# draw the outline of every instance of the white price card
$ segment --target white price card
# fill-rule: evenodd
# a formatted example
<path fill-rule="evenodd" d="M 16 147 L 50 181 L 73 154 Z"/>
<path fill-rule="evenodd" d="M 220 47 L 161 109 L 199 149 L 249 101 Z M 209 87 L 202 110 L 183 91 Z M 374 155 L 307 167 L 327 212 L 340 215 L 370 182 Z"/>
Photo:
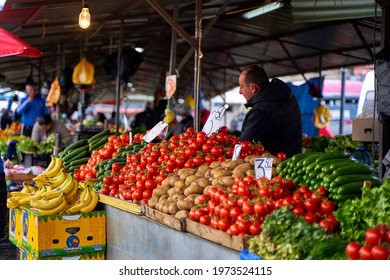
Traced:
<path fill-rule="evenodd" d="M 129 144 L 132 144 L 133 140 L 132 136 L 132 132 L 130 130 L 129 135 Z"/>
<path fill-rule="evenodd" d="M 161 134 L 165 135 L 166 131 L 167 133 L 168 124 L 161 121 L 153 127 L 143 138 L 143 140 L 149 143 L 159 135 Z"/>
<path fill-rule="evenodd" d="M 174 93 L 175 93 L 177 85 L 177 80 L 176 75 L 171 75 L 166 77 L 165 87 L 166 95 L 167 98 L 171 98 Z"/>
<path fill-rule="evenodd" d="M 232 160 L 236 160 L 239 159 L 242 147 L 242 144 L 237 144 L 234 146 L 233 157 L 232 155 Z"/>
<path fill-rule="evenodd" d="M 272 168 L 273 158 L 257 158 L 254 160 L 255 176 L 256 180 L 262 177 L 266 177 L 267 179 L 271 179 L 272 177 Z"/>
<path fill-rule="evenodd" d="M 214 132 L 216 132 L 222 125 L 222 120 L 226 110 L 228 109 L 229 105 L 225 104 L 225 105 L 220 107 L 216 110 L 213 110 L 207 120 L 202 130 L 204 132 L 209 136 Z"/>

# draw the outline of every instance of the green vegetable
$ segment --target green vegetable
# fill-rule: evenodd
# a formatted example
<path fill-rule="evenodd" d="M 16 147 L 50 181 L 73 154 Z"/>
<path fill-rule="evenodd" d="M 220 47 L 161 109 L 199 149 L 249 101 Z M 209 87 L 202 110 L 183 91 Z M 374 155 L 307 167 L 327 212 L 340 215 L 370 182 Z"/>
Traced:
<path fill-rule="evenodd" d="M 30 152 L 34 153 L 38 151 L 39 149 L 39 144 L 33 140 L 29 137 L 24 137 L 17 145 L 17 147 L 18 151 L 23 152 Z"/>
<path fill-rule="evenodd" d="M 301 216 L 296 216 L 294 212 L 290 211 L 291 206 L 284 206 L 276 210 L 266 217 L 262 225 L 263 229 L 259 235 L 252 238 L 248 241 L 249 245 L 249 251 L 255 253 L 263 259 L 268 260 L 292 260 L 305 259 L 313 246 L 325 237 L 325 230 L 316 224 L 310 224 Z"/>
<path fill-rule="evenodd" d="M 375 227 L 379 224 L 390 224 L 390 217 L 389 213 L 390 207 L 390 178 L 387 178 L 381 186 L 376 188 L 363 188 L 362 198 L 356 198 L 352 200 L 348 200 L 341 204 L 335 214 L 336 218 L 340 223 L 341 232 L 348 241 L 364 241 L 365 233 L 367 229 Z"/>
<path fill-rule="evenodd" d="M 345 252 L 345 249 L 349 242 L 345 240 L 338 234 L 331 234 L 324 236 L 324 238 L 316 243 L 314 245 L 309 252 L 306 258 L 308 260 L 346 260 L 347 256 Z"/>

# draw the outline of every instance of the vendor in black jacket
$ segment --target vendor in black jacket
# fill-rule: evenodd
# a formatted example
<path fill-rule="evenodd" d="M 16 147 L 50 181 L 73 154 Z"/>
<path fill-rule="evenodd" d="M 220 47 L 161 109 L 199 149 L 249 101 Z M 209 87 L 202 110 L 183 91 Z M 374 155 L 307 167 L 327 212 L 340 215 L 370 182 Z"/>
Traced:
<path fill-rule="evenodd" d="M 273 79 L 269 81 L 268 76 L 263 68 L 253 65 L 244 69 L 239 76 L 239 82 L 240 88 L 239 93 L 243 95 L 247 102 L 244 107 L 251 108 L 246 115 L 242 127 L 240 141 L 261 142 L 265 149 L 275 156 L 280 152 L 285 153 L 288 158 L 298 153 L 302 153 L 302 133 L 301 114 L 298 102 L 287 84 L 278 79 Z"/>

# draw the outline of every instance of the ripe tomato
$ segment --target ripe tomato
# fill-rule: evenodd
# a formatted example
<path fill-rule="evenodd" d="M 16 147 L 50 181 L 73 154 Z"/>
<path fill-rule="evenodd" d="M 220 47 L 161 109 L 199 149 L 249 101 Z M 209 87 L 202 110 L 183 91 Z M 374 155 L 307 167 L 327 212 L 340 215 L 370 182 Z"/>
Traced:
<path fill-rule="evenodd" d="M 101 193 L 105 195 L 108 195 L 110 192 L 110 188 L 107 186 L 106 186 L 101 189 L 100 190 Z"/>
<path fill-rule="evenodd" d="M 334 205 L 333 201 L 329 200 L 327 201 L 322 201 L 320 205 L 321 210 L 325 213 L 332 213 L 334 210 Z"/>
<path fill-rule="evenodd" d="M 231 222 L 229 220 L 225 219 L 220 219 L 218 222 L 218 229 L 226 232 L 229 228 L 231 226 Z"/>
<path fill-rule="evenodd" d="M 379 244 L 379 242 L 381 239 L 381 232 L 379 229 L 375 228 L 370 228 L 372 229 L 368 229 L 365 234 L 365 239 L 366 243 L 371 245 L 373 246 Z"/>
<path fill-rule="evenodd" d="M 252 143 L 249 141 L 242 141 L 241 144 L 242 145 L 241 152 L 247 152 L 252 150 Z"/>
<path fill-rule="evenodd" d="M 211 219 L 209 215 L 204 215 L 199 218 L 199 222 L 204 225 L 210 225 Z"/>
<path fill-rule="evenodd" d="M 258 202 L 254 204 L 254 212 L 260 216 L 264 216 L 268 214 L 268 206 L 263 202 Z"/>
<path fill-rule="evenodd" d="M 286 154 L 282 152 L 280 152 L 275 156 L 278 158 L 282 161 L 286 160 Z"/>
<path fill-rule="evenodd" d="M 359 251 L 361 247 L 359 243 L 354 241 L 352 242 L 350 242 L 346 247 L 346 253 L 349 258 L 359 258 Z"/>
<path fill-rule="evenodd" d="M 212 156 L 217 157 L 221 156 L 223 152 L 221 148 L 219 146 L 215 146 L 211 148 L 210 152 Z"/>
<path fill-rule="evenodd" d="M 249 228 L 249 231 L 251 235 L 257 235 L 261 232 L 262 226 L 261 228 L 261 224 L 257 223 L 253 223 L 255 224 L 251 224 Z"/>
<path fill-rule="evenodd" d="M 362 246 L 359 250 L 359 255 L 360 259 L 365 260 L 372 260 L 373 258 L 371 254 L 371 247 L 366 245 Z"/>
<path fill-rule="evenodd" d="M 326 233 L 330 233 L 334 230 L 334 226 L 331 222 L 326 219 L 322 219 L 318 224 L 320 226 L 324 228 Z"/>
<path fill-rule="evenodd" d="M 240 232 L 240 231 L 237 224 L 235 223 L 231 225 L 229 229 L 230 233 L 230 234 L 234 235 L 238 235 Z"/>
<path fill-rule="evenodd" d="M 317 215 L 313 212 L 311 211 L 309 211 L 305 213 L 304 218 L 307 222 L 311 224 L 317 222 L 318 220 L 318 219 Z"/>
<path fill-rule="evenodd" d="M 121 169 L 121 167 L 119 163 L 117 162 L 116 162 L 112 164 L 112 171 L 117 172 Z"/>
<path fill-rule="evenodd" d="M 226 133 L 227 134 L 229 130 L 227 126 L 221 126 L 218 130 L 219 133 Z"/>
<path fill-rule="evenodd" d="M 248 214 L 253 214 L 254 212 L 254 206 L 249 202 L 251 201 L 247 201 L 243 203 L 242 208 L 243 213 Z"/>
<path fill-rule="evenodd" d="M 313 211 L 313 212 L 317 210 L 317 205 L 313 199 L 309 199 L 304 201 L 304 208 L 308 211 Z"/>
<path fill-rule="evenodd" d="M 230 217 L 230 212 L 229 208 L 223 207 L 222 207 L 219 212 L 219 216 L 224 219 L 229 219 Z"/>
<path fill-rule="evenodd" d="M 376 245 L 372 247 L 371 252 L 371 256 L 376 260 L 387 260 L 389 256 L 389 252 L 388 249 L 380 245 Z"/>

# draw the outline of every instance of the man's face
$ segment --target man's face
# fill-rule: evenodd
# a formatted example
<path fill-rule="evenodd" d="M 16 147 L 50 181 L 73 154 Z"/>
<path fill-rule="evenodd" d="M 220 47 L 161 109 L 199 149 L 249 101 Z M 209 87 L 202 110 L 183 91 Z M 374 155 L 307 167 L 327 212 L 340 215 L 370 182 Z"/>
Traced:
<path fill-rule="evenodd" d="M 239 92 L 242 96 L 243 95 L 247 102 L 254 96 L 258 88 L 254 83 L 247 84 L 245 81 L 245 72 L 242 72 L 239 77 Z"/>
<path fill-rule="evenodd" d="M 37 95 L 38 91 L 37 86 L 31 85 L 27 85 L 26 88 L 26 92 L 29 96 L 33 98 Z"/>

